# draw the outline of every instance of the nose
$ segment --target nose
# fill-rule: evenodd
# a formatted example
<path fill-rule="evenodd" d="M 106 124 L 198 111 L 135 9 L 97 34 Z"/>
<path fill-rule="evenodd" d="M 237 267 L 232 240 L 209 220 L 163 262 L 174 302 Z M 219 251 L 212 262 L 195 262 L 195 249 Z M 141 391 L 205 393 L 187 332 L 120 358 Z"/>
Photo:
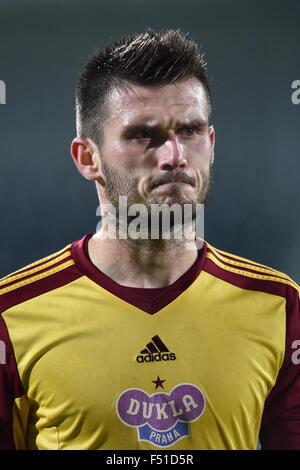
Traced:
<path fill-rule="evenodd" d="M 165 141 L 161 146 L 159 150 L 159 168 L 162 170 L 171 170 L 175 169 L 179 167 L 186 168 L 187 164 L 186 160 L 182 154 L 182 150 L 177 137 L 174 131 L 169 131 Z"/>

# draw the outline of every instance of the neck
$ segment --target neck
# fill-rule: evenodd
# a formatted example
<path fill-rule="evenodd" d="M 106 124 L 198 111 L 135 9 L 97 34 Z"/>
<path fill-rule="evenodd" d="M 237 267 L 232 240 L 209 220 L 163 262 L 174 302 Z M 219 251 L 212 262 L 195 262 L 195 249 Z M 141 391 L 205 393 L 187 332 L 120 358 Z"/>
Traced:
<path fill-rule="evenodd" d="M 119 284 L 130 287 L 147 288 L 152 288 L 163 287 L 172 284 L 190 268 L 196 260 L 198 255 L 198 250 L 197 241 L 189 236 L 178 239 L 171 238 L 166 240 L 162 239 L 155 240 L 145 239 L 132 240 L 132 239 L 109 238 L 103 229 L 95 234 L 89 241 L 88 249 L 90 258 L 92 262 L 99 270 Z"/>

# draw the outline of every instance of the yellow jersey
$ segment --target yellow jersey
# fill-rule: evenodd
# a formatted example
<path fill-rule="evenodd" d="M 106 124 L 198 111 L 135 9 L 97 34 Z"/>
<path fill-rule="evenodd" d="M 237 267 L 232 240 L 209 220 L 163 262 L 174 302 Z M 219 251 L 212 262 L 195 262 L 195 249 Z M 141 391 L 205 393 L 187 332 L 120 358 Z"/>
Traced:
<path fill-rule="evenodd" d="M 132 450 L 255 449 L 260 436 L 262 449 L 300 449 L 300 333 L 299 288 L 288 276 L 268 267 L 219 250 L 205 242 L 194 265 L 172 285 L 155 289 L 141 289 L 121 286 L 99 271 L 91 262 L 88 255 L 87 243 L 91 235 L 87 235 L 61 250 L 0 280 L 0 449 L 67 449 Z"/>

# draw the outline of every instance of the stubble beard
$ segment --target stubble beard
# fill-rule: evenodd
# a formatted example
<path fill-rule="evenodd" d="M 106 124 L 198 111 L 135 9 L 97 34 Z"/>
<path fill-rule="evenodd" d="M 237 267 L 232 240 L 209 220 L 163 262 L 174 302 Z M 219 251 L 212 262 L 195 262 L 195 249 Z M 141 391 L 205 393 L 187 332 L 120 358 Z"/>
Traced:
<path fill-rule="evenodd" d="M 127 207 L 136 204 L 142 204 L 145 209 L 145 217 L 147 218 L 148 236 L 146 239 L 139 238 L 130 241 L 130 237 L 122 240 L 128 244 L 129 248 L 136 250 L 143 245 L 151 245 L 152 250 L 161 246 L 166 247 L 166 240 L 164 237 L 164 231 L 162 227 L 162 213 L 155 223 L 158 224 L 158 231 L 159 235 L 158 239 L 151 239 L 153 219 L 151 217 L 151 213 L 154 205 L 163 204 L 165 197 L 161 197 L 161 200 L 150 196 L 146 201 L 142 198 L 137 189 L 137 180 L 130 175 L 119 171 L 114 167 L 109 164 L 103 158 L 102 163 L 102 169 L 105 180 L 105 193 L 107 200 L 112 206 L 116 215 L 116 222 L 117 231 L 119 234 L 120 226 L 127 227 L 137 216 L 130 216 L 126 213 L 126 220 L 121 223 L 119 208 L 120 196 L 127 196 Z M 189 223 L 195 225 L 195 221 L 197 214 L 197 208 L 200 205 L 206 205 L 212 182 L 211 166 L 207 174 L 201 174 L 202 182 L 202 186 L 200 191 L 196 198 L 177 202 L 183 209 L 183 204 L 191 205 L 190 215 L 191 214 L 190 221 L 183 217 L 184 210 L 182 210 L 182 223 Z M 171 250 L 175 246 L 182 247 L 183 239 L 178 239 L 174 236 L 176 227 L 174 227 L 174 213 L 170 210 L 170 232 L 172 236 L 168 241 L 168 245 Z M 168 195 L 175 201 L 180 197 L 181 189 L 176 185 L 172 186 Z M 167 205 L 171 207 L 173 203 Z"/>

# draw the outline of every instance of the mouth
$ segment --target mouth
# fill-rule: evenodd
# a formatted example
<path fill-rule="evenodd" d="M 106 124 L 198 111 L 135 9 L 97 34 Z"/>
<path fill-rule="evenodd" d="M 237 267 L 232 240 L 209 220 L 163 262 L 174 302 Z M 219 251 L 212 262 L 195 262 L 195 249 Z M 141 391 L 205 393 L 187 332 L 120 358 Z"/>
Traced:
<path fill-rule="evenodd" d="M 176 174 L 165 174 L 158 177 L 153 178 L 150 184 L 148 191 L 151 192 L 157 193 L 161 192 L 165 193 L 169 190 L 174 196 L 174 190 L 178 194 L 183 191 L 186 192 L 191 188 L 196 189 L 196 181 L 194 177 L 190 175 L 183 173 L 178 173 Z"/>
<path fill-rule="evenodd" d="M 186 186 L 192 186 L 192 184 L 188 182 L 184 181 L 176 180 L 178 181 L 169 181 L 163 182 L 157 185 L 153 188 L 153 190 L 157 190 L 161 189 L 164 190 L 171 189 L 172 187 L 176 187 L 178 188 Z"/>

